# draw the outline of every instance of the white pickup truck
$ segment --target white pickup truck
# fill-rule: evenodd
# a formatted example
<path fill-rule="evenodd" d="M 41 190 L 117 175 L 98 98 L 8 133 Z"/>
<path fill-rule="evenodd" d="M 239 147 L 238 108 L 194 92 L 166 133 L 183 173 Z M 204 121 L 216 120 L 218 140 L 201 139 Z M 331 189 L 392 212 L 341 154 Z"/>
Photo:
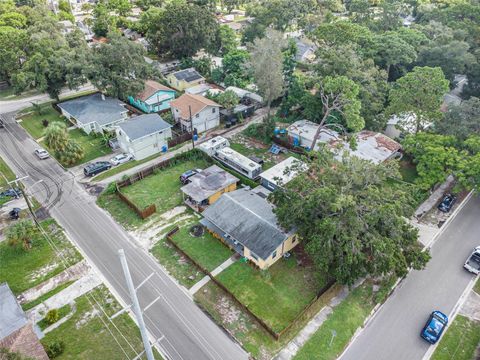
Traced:
<path fill-rule="evenodd" d="M 464 268 L 470 272 L 476 275 L 480 274 L 480 245 L 473 250 L 473 251 L 469 257 L 466 261 L 464 265 Z"/>

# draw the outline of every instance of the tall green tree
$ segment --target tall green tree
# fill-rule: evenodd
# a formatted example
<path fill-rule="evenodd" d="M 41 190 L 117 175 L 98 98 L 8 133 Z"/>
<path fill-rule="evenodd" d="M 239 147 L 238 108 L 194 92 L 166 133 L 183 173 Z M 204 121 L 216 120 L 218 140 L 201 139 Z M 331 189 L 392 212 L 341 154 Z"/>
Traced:
<path fill-rule="evenodd" d="M 161 55 L 168 54 L 180 58 L 192 56 L 199 50 L 203 48 L 211 48 L 215 41 L 218 29 L 218 24 L 213 14 L 205 7 L 180 1 L 172 2 L 165 6 L 164 10 L 156 14 L 157 16 L 151 18 L 151 23 L 147 26 L 148 30 L 146 35 L 151 45 L 156 52 Z"/>
<path fill-rule="evenodd" d="M 55 152 L 62 152 L 66 148 L 69 139 L 67 130 L 65 124 L 58 122 L 53 122 L 48 125 L 45 131 L 44 136 L 44 140 L 47 147 Z"/>
<path fill-rule="evenodd" d="M 87 71 L 89 80 L 98 89 L 115 98 L 126 99 L 132 95 L 137 94 L 143 90 L 145 81 L 151 77 L 153 73 L 153 69 L 144 61 L 144 50 L 142 46 L 123 37 L 116 34 L 109 35 L 110 42 L 94 48 L 91 61 Z"/>
<path fill-rule="evenodd" d="M 308 170 L 287 184 L 284 191 L 276 191 L 271 195 L 276 206 L 275 211 L 279 221 L 286 229 L 294 228 L 304 244 L 306 250 L 316 265 L 319 272 L 328 274 L 342 284 L 352 285 L 357 279 L 368 276 L 374 277 L 393 274 L 400 276 L 405 275 L 410 267 L 421 270 L 430 258 L 428 252 L 422 252 L 422 246 L 417 242 L 418 232 L 406 220 L 412 213 L 412 200 L 408 192 L 398 187 L 394 187 L 388 184 L 388 178 L 399 177 L 397 165 L 393 163 L 377 165 L 354 157 L 345 157 L 340 161 L 336 161 L 331 152 L 325 149 L 317 154 L 316 158 L 308 163 Z"/>
<path fill-rule="evenodd" d="M 436 132 L 445 135 L 452 135 L 463 141 L 472 135 L 476 135 L 480 136 L 480 98 L 471 97 L 469 100 L 464 101 L 458 105 L 452 105 L 448 106 L 448 110 L 443 117 L 436 122 L 434 127 Z"/>
<path fill-rule="evenodd" d="M 253 75 L 257 86 L 267 105 L 268 114 L 270 114 L 271 103 L 282 95 L 284 91 L 283 62 L 283 57 L 282 50 L 284 46 L 284 42 L 282 33 L 268 28 L 265 38 L 260 39 L 256 39 L 252 45 L 251 60 L 250 65 L 253 70 Z"/>
<path fill-rule="evenodd" d="M 25 49 L 27 44 L 28 36 L 25 30 L 16 29 L 8 26 L 0 26 L 0 76 L 10 82 L 12 77 L 22 66 L 22 59 L 24 59 L 26 55 Z"/>
<path fill-rule="evenodd" d="M 353 81 L 344 76 L 331 77 L 327 76 L 321 80 L 315 93 L 311 98 L 311 102 L 318 104 L 310 110 L 310 116 L 320 125 L 314 137 L 311 147 L 315 149 L 316 142 L 323 128 L 328 124 L 334 123 L 346 130 L 350 130 L 354 132 L 361 130 L 365 124 L 364 119 L 360 116 L 361 104 L 358 98 L 359 92 L 359 86 Z M 315 114 L 320 106 L 320 115 Z"/>
<path fill-rule="evenodd" d="M 389 95 L 389 99 L 390 103 L 387 109 L 387 114 L 397 114 L 412 113 L 416 115 L 415 133 L 421 130 L 436 119 L 438 119 L 442 116 L 440 109 L 444 95 L 449 91 L 449 81 L 446 80 L 441 68 L 437 67 L 433 68 L 429 67 L 415 67 L 413 70 L 401 78 L 397 80 Z"/>

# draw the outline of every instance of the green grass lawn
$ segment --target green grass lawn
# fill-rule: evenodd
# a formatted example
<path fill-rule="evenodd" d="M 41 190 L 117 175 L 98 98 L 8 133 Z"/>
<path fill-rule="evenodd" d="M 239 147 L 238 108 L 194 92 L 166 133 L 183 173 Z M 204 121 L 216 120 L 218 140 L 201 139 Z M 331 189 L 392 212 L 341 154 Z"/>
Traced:
<path fill-rule="evenodd" d="M 199 237 L 190 236 L 190 227 L 197 222 L 190 222 L 181 227 L 179 231 L 173 235 L 172 240 L 188 255 L 209 271 L 213 270 L 233 255 L 233 252 L 210 234 L 209 232 L 205 231 L 203 235 Z"/>
<path fill-rule="evenodd" d="M 474 291 L 478 294 L 480 295 L 480 279 L 479 281 L 477 277 L 477 279 L 474 287 Z"/>
<path fill-rule="evenodd" d="M 26 290 L 31 288 L 56 275 L 64 270 L 64 266 L 52 248 L 41 234 L 36 234 L 33 239 L 33 246 L 30 250 L 25 251 L 20 247 L 12 247 L 5 242 L 0 242 L 0 283 L 6 281 L 15 295 L 19 294 Z M 53 219 L 49 219 L 42 222 L 41 224 L 71 265 L 75 264 L 83 258 L 66 237 L 61 227 L 57 225 Z"/>
<path fill-rule="evenodd" d="M 202 272 L 200 272 L 196 266 L 178 252 L 164 237 L 157 242 L 150 251 L 152 254 L 161 264 L 179 283 L 187 288 L 191 287 L 199 281 L 205 276 Z"/>
<path fill-rule="evenodd" d="M 383 295 L 382 299 L 373 292 L 373 284 L 367 281 L 355 289 L 337 306 L 321 326 L 300 350 L 294 358 L 294 360 L 332 360 L 337 358 L 344 349 L 357 329 L 362 326 L 365 320 L 372 310 L 377 301 L 383 301 L 389 291 L 378 291 Z M 393 279 L 390 279 L 381 285 L 381 289 L 385 287 L 391 288 Z M 332 334 L 335 330 L 336 335 L 332 341 Z"/>
<path fill-rule="evenodd" d="M 116 329 L 110 324 L 96 304 L 94 309 L 87 296 L 92 296 L 98 301 L 109 317 L 121 308 L 105 286 L 101 286 L 75 300 L 76 310 L 73 316 L 57 328 L 46 334 L 41 343 L 46 345 L 56 341 L 62 341 L 65 346 L 64 353 L 55 358 L 60 360 L 71 359 L 89 360 L 94 359 L 110 360 L 127 358 L 132 359 L 143 350 L 139 329 L 127 314 L 123 314 L 112 320 L 118 328 Z M 118 331 L 120 331 L 134 348 L 133 351 Z M 115 338 L 108 331 L 100 316 L 104 319 Z M 155 359 L 162 359 L 156 353 Z M 123 354 L 122 347 L 128 355 Z"/>
<path fill-rule="evenodd" d="M 34 139 L 38 139 L 42 137 L 46 128 L 43 125 L 42 121 L 45 119 L 50 123 L 57 122 L 61 122 L 66 124 L 67 127 L 72 125 L 57 111 L 52 107 L 50 103 L 46 104 L 42 104 L 43 113 L 44 114 L 40 115 L 35 112 L 21 116 L 22 122 L 21 120 L 20 124 Z"/>
<path fill-rule="evenodd" d="M 137 227 L 145 223 L 145 220 L 143 220 L 124 202 L 114 193 L 103 192 L 98 198 L 97 203 L 98 205 L 109 212 L 115 220 L 117 222 L 123 226 L 128 229 L 132 229 Z"/>
<path fill-rule="evenodd" d="M 160 153 L 157 153 L 150 156 L 144 159 L 137 161 L 136 160 L 125 163 L 112 168 L 111 169 L 101 173 L 93 178 L 93 181 L 100 181 L 129 169 L 147 162 L 156 158 L 164 154 Z"/>
<path fill-rule="evenodd" d="M 434 360 L 472 360 L 474 357 L 475 351 L 480 342 L 480 322 L 475 321 L 461 315 L 457 315 L 454 320 L 449 326 L 439 343 L 431 359 Z"/>
<path fill-rule="evenodd" d="M 73 166 L 91 161 L 99 157 L 110 154 L 112 153 L 112 149 L 107 145 L 104 139 L 100 136 L 89 135 L 85 134 L 82 130 L 78 129 L 74 129 L 69 132 L 70 137 L 78 142 L 82 147 L 85 153 L 84 157 L 76 164 L 72 165 Z"/>
<path fill-rule="evenodd" d="M 9 167 L 4 160 L 0 157 L 0 190 L 8 185 L 6 181 L 10 181 L 15 179 L 16 177 L 14 173 Z"/>
<path fill-rule="evenodd" d="M 198 168 L 202 169 L 208 166 L 206 160 L 193 160 L 182 161 L 175 165 L 158 171 L 157 173 L 147 177 L 142 180 L 135 183 L 133 185 L 122 188 L 122 192 L 134 203 L 141 209 L 143 209 L 152 204 L 156 204 L 157 213 L 162 213 L 176 206 L 181 205 L 183 200 L 180 188 L 182 185 L 179 180 L 180 175 L 187 170 Z"/>
<path fill-rule="evenodd" d="M 68 304 L 67 304 L 58 309 L 57 308 L 59 317 L 57 321 L 58 322 L 59 321 L 70 313 L 72 309 L 70 305 Z M 36 324 L 40 327 L 41 330 L 43 330 L 53 324 L 50 324 L 48 323 L 45 318 L 41 320 Z"/>
<path fill-rule="evenodd" d="M 288 259 L 280 259 L 267 270 L 260 271 L 254 268 L 249 264 L 241 262 L 235 263 L 218 275 L 217 279 L 225 286 L 245 305 L 257 316 L 263 320 L 275 331 L 279 332 L 289 325 L 313 299 L 318 291 L 327 284 L 327 279 L 317 279 L 311 267 L 298 266 L 294 256 Z"/>

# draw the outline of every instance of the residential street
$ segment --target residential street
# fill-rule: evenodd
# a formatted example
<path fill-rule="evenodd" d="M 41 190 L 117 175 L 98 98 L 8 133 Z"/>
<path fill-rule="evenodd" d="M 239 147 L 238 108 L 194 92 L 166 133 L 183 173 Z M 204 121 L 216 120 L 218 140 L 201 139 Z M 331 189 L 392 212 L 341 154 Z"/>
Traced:
<path fill-rule="evenodd" d="M 152 273 L 156 273 L 139 291 L 140 304 L 144 307 L 158 297 L 161 299 L 145 312 L 145 321 L 153 338 L 158 339 L 164 336 L 159 343 L 169 359 L 247 359 L 248 355 L 193 303 L 192 299 L 166 275 L 154 259 L 143 250 L 138 247 L 122 228 L 113 221 L 109 215 L 95 204 L 95 198 L 89 195 L 74 179 L 72 173 L 65 171 L 54 159 L 40 161 L 32 154 L 37 145 L 14 120 L 12 113 L 0 115 L 7 127 L 0 130 L 0 155 L 16 173 L 18 177 L 29 176 L 25 181 L 28 190 L 49 210 L 51 214 L 65 229 L 70 238 L 75 242 L 92 265 L 102 273 L 111 289 L 119 295 L 125 303 L 129 303 L 124 277 L 117 252 L 122 247 L 125 251 L 134 282 L 137 285 Z"/>
<path fill-rule="evenodd" d="M 469 255 L 474 247 L 480 245 L 480 224 L 478 220 L 480 216 L 480 200 L 478 196 L 473 196 L 439 237 L 431 249 L 432 258 L 424 271 L 412 271 L 382 307 L 371 321 L 340 359 L 345 360 L 419 360 L 423 358 L 430 345 L 420 337 L 420 332 L 430 313 L 434 310 L 439 310 L 449 315 L 471 280 L 473 276 L 463 269 L 463 263 Z"/>

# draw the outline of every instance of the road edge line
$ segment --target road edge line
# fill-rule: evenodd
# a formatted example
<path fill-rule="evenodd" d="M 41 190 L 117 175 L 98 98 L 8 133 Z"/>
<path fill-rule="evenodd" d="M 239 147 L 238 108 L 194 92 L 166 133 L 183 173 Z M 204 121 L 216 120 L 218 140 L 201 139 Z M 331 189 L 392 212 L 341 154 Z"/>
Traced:
<path fill-rule="evenodd" d="M 357 329 L 347 345 L 342 352 L 336 359 L 341 359 L 354 342 L 374 319 L 379 312 L 379 311 L 388 300 L 391 296 L 396 290 L 400 284 L 408 275 L 408 274 L 414 269 L 410 268 L 407 274 L 403 277 L 398 279 L 392 287 L 388 295 L 383 302 L 376 305 L 375 306 L 367 317 L 362 325 Z M 437 233 L 433 236 L 431 241 L 423 247 L 423 251 L 431 248 L 435 243 L 438 237 L 443 233 L 450 223 L 456 217 L 459 212 L 466 204 L 470 199 L 473 196 L 474 190 L 471 190 L 468 194 L 440 228 Z M 462 292 L 459 302 L 464 294 Z M 424 358 L 421 360 L 429 360 Z"/>
<path fill-rule="evenodd" d="M 443 332 L 446 333 L 458 314 L 461 308 L 465 302 L 475 285 L 477 279 L 474 275 L 465 289 L 450 313 L 448 317 L 449 321 L 446 330 Z M 435 351 L 439 344 L 441 340 L 429 348 L 422 358 L 422 360 L 429 360 Z"/>

